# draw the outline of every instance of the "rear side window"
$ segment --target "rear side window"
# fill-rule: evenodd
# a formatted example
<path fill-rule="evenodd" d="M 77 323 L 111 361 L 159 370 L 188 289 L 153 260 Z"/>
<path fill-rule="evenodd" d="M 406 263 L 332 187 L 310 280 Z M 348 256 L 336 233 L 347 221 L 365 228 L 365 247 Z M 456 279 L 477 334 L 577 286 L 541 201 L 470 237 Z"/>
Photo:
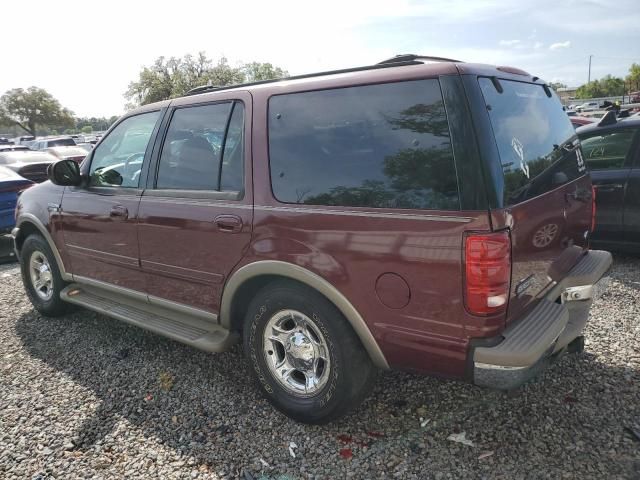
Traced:
<path fill-rule="evenodd" d="M 618 130 L 611 132 L 584 137 L 581 137 L 582 149 L 588 166 L 593 170 L 612 169 L 623 168 L 632 146 L 635 134 L 635 130 L 629 129 L 627 130 Z"/>
<path fill-rule="evenodd" d="M 243 184 L 243 105 L 239 102 L 221 103 L 181 108 L 174 111 L 165 139 L 159 164 L 156 187 L 160 189 L 223 191 L 241 191 Z"/>
<path fill-rule="evenodd" d="M 65 138 L 63 139 L 59 139 L 51 141 L 48 142 L 48 147 L 67 146 L 75 146 L 76 144 L 73 138 Z"/>
<path fill-rule="evenodd" d="M 574 128 L 556 96 L 548 97 L 542 85 L 498 79 L 498 87 L 490 78 L 479 78 L 478 81 L 483 94 L 497 144 L 504 175 L 504 200 L 505 206 L 517 204 L 556 188 L 581 176 L 586 169 Z"/>
<path fill-rule="evenodd" d="M 269 104 L 269 147 L 272 188 L 276 199 L 286 203 L 387 208 L 456 210 L 459 206 L 458 186 L 448 126 L 439 81 L 433 79 L 290 94 L 271 97 Z"/>

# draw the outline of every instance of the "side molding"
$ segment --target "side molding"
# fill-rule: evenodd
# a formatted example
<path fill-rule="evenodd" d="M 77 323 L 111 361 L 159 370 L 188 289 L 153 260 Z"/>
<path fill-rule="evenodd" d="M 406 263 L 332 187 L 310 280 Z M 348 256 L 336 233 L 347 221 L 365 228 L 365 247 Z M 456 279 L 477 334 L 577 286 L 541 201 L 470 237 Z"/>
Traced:
<path fill-rule="evenodd" d="M 346 298 L 334 286 L 318 275 L 297 265 L 281 261 L 265 260 L 249 264 L 238 269 L 229 279 L 224 289 L 221 306 L 220 317 L 222 326 L 230 330 L 231 325 L 231 308 L 234 295 L 243 283 L 255 277 L 263 275 L 276 275 L 290 278 L 305 284 L 327 297 L 341 312 L 349 322 L 360 339 L 374 364 L 378 367 L 384 369 L 390 368 L 380 348 L 362 317 Z"/>
<path fill-rule="evenodd" d="M 41 221 L 34 215 L 30 213 L 22 213 L 15 224 L 19 231 L 24 223 L 29 223 L 36 227 L 48 243 L 53 253 L 63 279 L 67 281 L 72 281 L 73 279 L 72 275 L 67 272 L 58 250 L 50 234 Z M 20 230 L 14 237 L 14 242 L 16 236 L 20 235 Z"/>

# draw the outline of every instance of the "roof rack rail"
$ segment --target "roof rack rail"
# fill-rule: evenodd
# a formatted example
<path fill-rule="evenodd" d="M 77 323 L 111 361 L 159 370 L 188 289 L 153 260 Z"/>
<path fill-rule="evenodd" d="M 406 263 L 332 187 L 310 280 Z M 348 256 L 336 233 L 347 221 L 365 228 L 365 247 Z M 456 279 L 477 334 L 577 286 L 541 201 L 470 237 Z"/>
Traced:
<path fill-rule="evenodd" d="M 421 64 L 421 61 L 411 60 L 399 60 L 392 63 L 380 63 L 372 65 L 312 73 L 274 79 L 224 86 L 211 86 L 207 85 L 196 87 L 188 91 L 184 96 L 187 96 L 214 91 L 226 90 L 251 86 L 273 83 L 286 80 L 296 80 L 338 74 L 350 73 L 369 70 L 374 70 L 399 66 L 416 65 Z"/>
<path fill-rule="evenodd" d="M 412 54 L 400 54 L 388 59 L 382 61 L 378 63 L 378 65 L 395 64 L 404 62 L 426 60 L 430 61 L 443 62 L 449 62 L 464 63 L 459 60 L 442 57 L 432 56 L 428 56 Z"/>

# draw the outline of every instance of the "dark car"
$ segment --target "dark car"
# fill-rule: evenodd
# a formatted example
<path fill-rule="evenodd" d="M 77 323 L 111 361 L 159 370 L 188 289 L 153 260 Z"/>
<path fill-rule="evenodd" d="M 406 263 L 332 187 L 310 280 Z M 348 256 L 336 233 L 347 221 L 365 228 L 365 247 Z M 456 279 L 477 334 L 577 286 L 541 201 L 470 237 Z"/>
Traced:
<path fill-rule="evenodd" d="M 34 306 L 46 316 L 63 314 L 71 302 L 208 351 L 221 352 L 242 341 L 255 384 L 275 406 L 299 421 L 320 423 L 336 418 L 360 402 L 371 389 L 377 369 L 404 369 L 464 380 L 503 390 L 517 387 L 565 352 L 580 351 L 590 305 L 612 260 L 609 252 L 589 250 L 593 207 L 592 186 L 574 129 L 549 85 L 522 70 L 407 55 L 370 66 L 224 88 L 202 87 L 186 96 L 138 108 L 117 121 L 83 163 L 60 160 L 49 169 L 50 181 L 27 191 L 18 202 L 15 247 L 21 260 L 26 290 Z"/>
<path fill-rule="evenodd" d="M 591 171 L 591 177 L 597 193 L 597 204 L 596 227 L 592 239 L 595 244 L 622 251 L 640 252 L 640 118 L 635 116 L 617 120 L 615 116 L 610 114 L 597 124 L 581 127 L 577 131 L 582 143 L 585 159 Z"/>
<path fill-rule="evenodd" d="M 15 225 L 15 220 L 14 215 L 18 197 L 26 189 L 34 185 L 34 182 L 24 178 L 19 175 L 12 170 L 0 165 L 0 234 L 10 233 Z"/>
<path fill-rule="evenodd" d="M 47 180 L 47 168 L 58 159 L 54 156 L 46 152 L 40 152 L 28 150 L 26 151 L 20 151 L 0 152 L 0 165 L 1 165 L 14 171 L 23 177 L 38 183 Z"/>

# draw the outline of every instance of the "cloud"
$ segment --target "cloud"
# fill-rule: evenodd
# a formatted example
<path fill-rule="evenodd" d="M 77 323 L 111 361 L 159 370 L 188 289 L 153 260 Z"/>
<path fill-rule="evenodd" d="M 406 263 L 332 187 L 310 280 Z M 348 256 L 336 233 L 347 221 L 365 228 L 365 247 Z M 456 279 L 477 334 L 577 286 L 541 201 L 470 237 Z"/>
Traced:
<path fill-rule="evenodd" d="M 551 44 L 549 48 L 551 50 L 556 50 L 570 47 L 571 43 L 571 42 L 567 40 L 568 41 L 563 42 L 559 42 Z"/>
<path fill-rule="evenodd" d="M 520 44 L 520 40 L 516 39 L 512 39 L 514 40 L 500 40 L 499 43 L 500 46 L 513 47 L 519 44 Z"/>
<path fill-rule="evenodd" d="M 542 42 L 535 42 L 533 46 L 534 49 L 539 49 L 543 47 L 544 45 L 544 43 Z"/>

